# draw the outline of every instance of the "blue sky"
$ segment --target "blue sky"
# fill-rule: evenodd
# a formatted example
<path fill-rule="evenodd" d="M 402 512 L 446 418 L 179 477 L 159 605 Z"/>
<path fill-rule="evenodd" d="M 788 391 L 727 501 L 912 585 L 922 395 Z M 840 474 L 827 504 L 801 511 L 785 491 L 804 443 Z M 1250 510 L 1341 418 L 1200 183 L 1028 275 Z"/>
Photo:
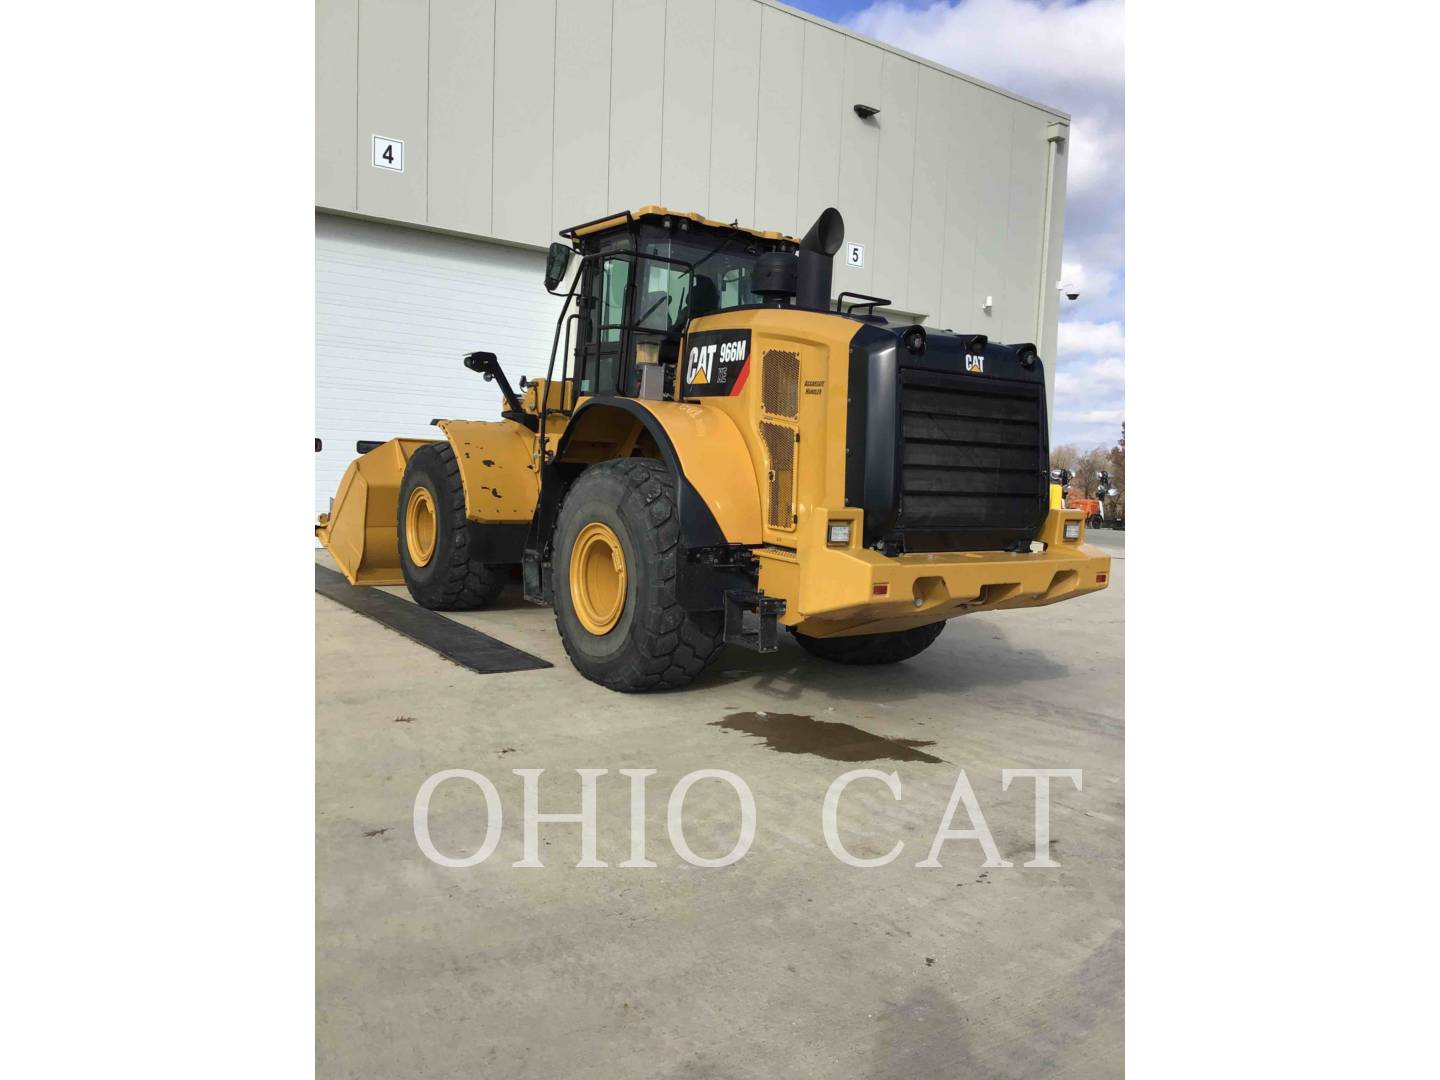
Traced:
<path fill-rule="evenodd" d="M 1081 286 L 1081 298 L 1073 303 L 1062 300 L 1058 358 L 1045 358 L 1056 364 L 1056 414 L 1052 419 L 1052 444 L 1110 445 L 1119 437 L 1124 405 L 1124 10 L 1122 0 L 881 0 L 869 4 L 835 0 L 783 0 L 796 7 L 1069 113 L 1072 117 L 1063 277 Z"/>

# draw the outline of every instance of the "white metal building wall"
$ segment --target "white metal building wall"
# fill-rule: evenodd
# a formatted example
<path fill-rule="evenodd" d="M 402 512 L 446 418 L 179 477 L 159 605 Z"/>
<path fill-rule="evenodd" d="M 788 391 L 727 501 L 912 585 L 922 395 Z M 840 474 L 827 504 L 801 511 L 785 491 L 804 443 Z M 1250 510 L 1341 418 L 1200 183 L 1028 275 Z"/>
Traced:
<path fill-rule="evenodd" d="M 650 203 L 797 234 L 828 204 L 844 213 L 848 240 L 865 246 L 861 266 L 837 260 L 834 289 L 876 293 L 937 326 L 986 333 L 998 341 L 1035 341 L 1048 361 L 1055 355 L 1068 124 L 1062 114 L 768 0 L 317 0 L 316 203 L 325 209 L 537 247 L 546 246 L 564 226 Z M 404 172 L 372 165 L 374 136 L 404 141 Z M 856 103 L 882 110 L 867 120 L 853 113 Z"/>
<path fill-rule="evenodd" d="M 497 388 L 461 365 L 462 355 L 475 350 L 495 351 L 513 384 L 523 375 L 544 375 L 560 302 L 543 290 L 544 253 L 318 213 L 316 220 L 316 432 L 325 447 L 316 457 L 316 509 L 325 511 L 360 439 L 382 440 L 398 436 L 434 438 L 440 433 L 428 423 L 434 417 L 497 418 L 501 403 Z"/>

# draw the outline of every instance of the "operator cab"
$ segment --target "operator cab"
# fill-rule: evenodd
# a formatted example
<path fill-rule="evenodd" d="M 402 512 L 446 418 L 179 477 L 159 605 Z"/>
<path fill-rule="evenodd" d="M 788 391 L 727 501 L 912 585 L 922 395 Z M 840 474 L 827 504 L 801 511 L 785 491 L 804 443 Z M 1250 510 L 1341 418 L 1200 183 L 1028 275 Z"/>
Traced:
<path fill-rule="evenodd" d="M 681 337 L 690 318 L 762 303 L 763 296 L 755 290 L 757 265 L 768 252 L 796 253 L 799 242 L 778 232 L 764 232 L 708 220 L 698 215 L 651 206 L 612 216 L 562 231 L 582 259 L 574 289 L 577 310 L 566 323 L 566 342 L 574 329 L 576 397 L 616 395 L 643 396 L 670 396 Z M 552 247 L 552 264 L 564 265 L 565 245 Z M 546 284 L 559 284 L 553 269 Z"/>

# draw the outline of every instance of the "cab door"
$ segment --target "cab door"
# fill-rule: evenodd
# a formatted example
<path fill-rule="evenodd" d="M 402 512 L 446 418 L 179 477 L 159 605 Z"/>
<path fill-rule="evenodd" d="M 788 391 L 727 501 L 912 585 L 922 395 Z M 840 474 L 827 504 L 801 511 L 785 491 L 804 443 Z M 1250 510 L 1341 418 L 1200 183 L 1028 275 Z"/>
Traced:
<path fill-rule="evenodd" d="M 634 257 L 627 253 L 615 253 L 595 260 L 587 266 L 582 284 L 584 303 L 577 359 L 578 396 L 604 396 L 620 392 L 625 366 L 624 352 L 626 335 L 624 329 L 633 292 Z"/>

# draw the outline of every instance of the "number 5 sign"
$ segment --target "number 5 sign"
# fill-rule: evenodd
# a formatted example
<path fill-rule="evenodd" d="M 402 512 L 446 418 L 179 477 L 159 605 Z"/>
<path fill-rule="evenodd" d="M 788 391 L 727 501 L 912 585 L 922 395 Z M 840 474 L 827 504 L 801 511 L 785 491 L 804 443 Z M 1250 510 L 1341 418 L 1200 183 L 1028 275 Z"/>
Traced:
<path fill-rule="evenodd" d="M 846 263 L 848 266 L 858 268 L 863 267 L 864 263 L 864 246 L 857 243 L 849 243 L 847 246 Z"/>
<path fill-rule="evenodd" d="M 380 168 L 404 173 L 404 140 L 391 139 L 378 135 L 372 135 L 372 166 Z"/>

